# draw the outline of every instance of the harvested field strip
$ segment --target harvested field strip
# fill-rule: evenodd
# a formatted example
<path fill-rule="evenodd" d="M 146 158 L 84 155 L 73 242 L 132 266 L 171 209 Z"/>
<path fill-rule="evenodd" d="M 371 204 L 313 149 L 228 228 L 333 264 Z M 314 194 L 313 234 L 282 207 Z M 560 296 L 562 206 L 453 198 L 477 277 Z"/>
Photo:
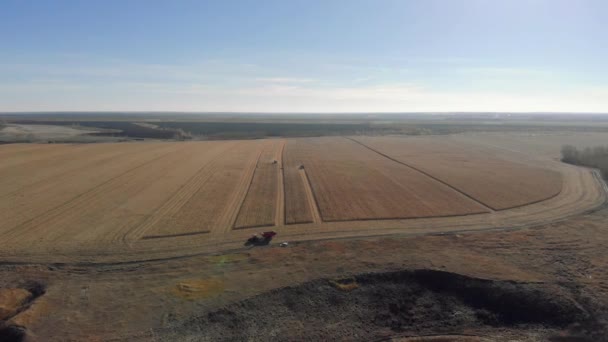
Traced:
<path fill-rule="evenodd" d="M 106 187 L 104 194 L 105 198 L 97 200 L 94 210 L 89 206 L 81 206 L 78 211 L 80 215 L 69 220 L 64 221 L 63 225 L 74 227 L 83 227 L 89 224 L 95 228 L 90 230 L 82 229 L 65 231 L 61 235 L 59 228 L 53 236 L 58 244 L 69 235 L 76 240 L 101 241 L 109 241 L 118 242 L 124 240 L 124 235 L 130 227 L 136 226 L 145 218 L 147 214 L 166 200 L 166 196 L 181 185 L 184 177 L 197 172 L 201 159 L 198 146 L 185 142 L 180 149 L 149 165 L 149 167 L 130 174 L 121 180 L 122 186 L 118 187 Z"/>
<path fill-rule="evenodd" d="M 557 196 L 561 191 L 563 181 L 559 173 L 543 168 L 539 163 L 529 159 L 525 161 L 519 159 L 515 161 L 509 160 L 513 154 L 506 154 L 499 150 L 446 139 L 440 141 L 421 138 L 406 138 L 365 137 L 356 139 L 361 143 L 382 154 L 406 164 L 439 180 L 495 210 L 511 209 L 540 202 Z"/>
<path fill-rule="evenodd" d="M 284 188 L 283 165 L 283 157 L 284 149 L 286 144 L 286 140 L 281 140 L 280 147 L 277 151 L 277 155 L 275 159 L 277 160 L 279 171 L 277 174 L 277 192 L 276 207 L 275 220 L 274 218 L 275 225 L 283 225 L 285 222 L 285 192 Z"/>
<path fill-rule="evenodd" d="M 263 151 L 257 161 L 255 169 L 244 200 L 239 210 L 234 226 L 234 228 L 245 228 L 269 226 L 275 225 L 277 198 L 279 166 L 276 156 L 276 151 L 281 149 L 281 144 L 273 142 L 272 144 L 268 144 Z"/>
<path fill-rule="evenodd" d="M 300 149 L 294 151 L 294 159 L 299 161 L 305 170 L 322 219 L 324 222 L 381 219 L 389 219 L 446 216 L 456 216 L 488 212 L 484 207 L 446 186 L 412 169 L 384 157 L 350 140 L 341 138 L 299 139 Z"/>
<path fill-rule="evenodd" d="M 28 188 L 21 192 L 5 197 L 0 202 L 0 232 L 13 229 L 19 225 L 29 225 L 39 217 L 45 217 L 58 210 L 69 210 L 71 202 L 89 193 L 94 193 L 100 187 L 129 172 L 145 166 L 149 163 L 176 149 L 174 145 L 150 145 L 138 144 L 142 152 L 134 155 L 124 155 L 105 165 L 91 165 L 85 170 L 81 170 L 77 175 L 69 174 L 57 176 L 58 181 L 50 181 L 37 188 Z"/>
<path fill-rule="evenodd" d="M 19 168 L 21 169 L 25 168 L 30 164 L 40 161 L 52 159 L 55 157 L 71 151 L 86 148 L 88 145 L 68 145 L 62 144 L 60 145 L 44 145 L 44 147 L 29 151 L 25 151 L 10 156 L 2 157 L 2 162 L 0 165 L 0 171 Z"/>
<path fill-rule="evenodd" d="M 230 153 L 225 150 L 215 156 L 208 166 L 201 170 L 195 179 L 195 185 L 186 187 L 174 194 L 173 198 L 166 202 L 156 214 L 128 234 L 127 239 L 134 240 L 144 236 L 160 236 L 199 232 L 221 233 L 226 229 L 230 229 L 226 219 L 226 213 L 238 210 L 238 203 L 232 207 L 228 208 L 232 203 L 233 194 L 237 192 L 239 184 L 238 180 L 243 174 L 248 164 L 251 160 L 254 168 L 257 155 L 256 151 L 260 146 L 261 142 L 231 142 Z"/>
<path fill-rule="evenodd" d="M 33 152 L 37 150 L 46 149 L 50 148 L 52 146 L 50 145 L 36 144 L 0 144 L 0 157 L 4 160 L 16 156 L 22 155 L 29 152 Z M 53 146 L 58 146 L 56 145 L 51 145 Z"/>
<path fill-rule="evenodd" d="M 46 188 L 53 186 L 61 186 L 75 177 L 81 177 L 82 174 L 92 171 L 92 167 L 96 168 L 101 167 L 109 163 L 114 163 L 124 156 L 139 153 L 142 149 L 140 144 L 127 144 L 123 147 L 119 149 L 108 149 L 106 145 L 93 145 L 98 148 L 67 152 L 57 158 L 23 168 L 19 168 L 15 170 L 6 170 L 0 171 L 0 197 L 7 196 L 13 196 L 19 193 L 25 193 Z M 44 169 L 44 173 L 39 171 Z"/>
<path fill-rule="evenodd" d="M 191 236 L 195 235 L 206 234 L 210 232 L 208 230 L 206 231 L 192 232 L 175 234 L 163 235 L 151 235 L 143 236 L 142 239 L 150 239 L 167 238 L 176 237 Z"/>
<path fill-rule="evenodd" d="M 194 234 L 199 232 L 182 233 L 158 235 L 144 235 L 155 226 L 159 225 L 171 225 L 171 222 L 162 220 L 173 216 L 211 179 L 214 173 L 219 171 L 220 166 L 217 162 L 225 156 L 227 152 L 238 146 L 237 142 L 226 142 L 219 148 L 214 151 L 206 151 L 209 161 L 201 166 L 197 173 L 172 194 L 170 198 L 157 208 L 140 224 L 131 229 L 124 237 L 128 240 L 136 240 L 141 238 L 169 236 L 174 236 L 188 234 Z M 208 230 L 204 230 L 199 233 L 208 233 Z M 171 231 L 170 227 L 162 231 Z"/>
<path fill-rule="evenodd" d="M 238 185 L 234 190 L 229 203 L 224 208 L 223 214 L 220 218 L 219 225 L 222 229 L 222 233 L 225 234 L 234 227 L 239 211 L 245 200 L 248 191 L 253 181 L 257 165 L 264 150 L 269 143 L 268 141 L 263 141 L 258 148 L 259 149 L 254 158 L 251 158 L 243 171 L 239 179 Z"/>
<path fill-rule="evenodd" d="M 300 150 L 302 144 L 296 139 L 292 139 L 287 142 L 283 154 L 283 168 L 282 172 L 283 176 L 284 192 L 284 215 L 286 224 L 307 223 L 313 223 L 313 218 L 307 196 L 304 182 L 299 170 L 301 161 L 295 157 L 301 153 Z"/>
<path fill-rule="evenodd" d="M 64 224 L 72 219 L 80 218 L 86 222 L 84 226 L 96 224 L 97 217 L 94 213 L 104 213 L 99 210 L 101 202 L 107 202 L 114 203 L 116 199 L 109 195 L 110 191 L 113 195 L 126 194 L 131 186 L 145 187 L 147 179 L 138 178 L 140 169 L 149 170 L 153 169 L 145 167 L 174 152 L 180 147 L 176 145 L 171 145 L 159 152 L 154 150 L 153 158 L 147 157 L 143 163 L 139 163 L 108 179 L 96 185 L 84 192 L 40 214 L 21 222 L 16 226 L 11 227 L 2 234 L 4 242 L 8 242 L 14 239 L 23 239 L 27 237 L 33 238 L 43 236 L 47 239 L 54 233 L 51 228 L 54 223 L 57 230 L 70 229 L 77 229 L 82 227 L 67 226 Z M 90 211 L 91 216 L 85 215 L 84 210 Z"/>
<path fill-rule="evenodd" d="M 489 211 L 494 211 L 494 209 L 486 204 L 480 201 L 466 193 L 444 181 L 420 169 L 387 155 L 355 139 L 351 138 L 346 138 L 390 160 L 394 162 L 398 163 L 414 170 L 450 188 L 473 201 L 482 206 Z"/>
<path fill-rule="evenodd" d="M 312 214 L 312 219 L 313 223 L 319 223 L 322 221 L 318 203 L 310 183 L 310 180 L 304 168 L 299 170 L 299 171 L 306 195 L 307 200 L 310 210 Z"/>
<path fill-rule="evenodd" d="M 114 220 L 112 225 L 103 224 L 103 229 L 107 231 L 107 235 L 120 242 L 129 243 L 134 231 L 152 215 L 156 215 L 160 208 L 165 206 L 169 201 L 177 199 L 182 201 L 176 204 L 181 207 L 199 188 L 204 180 L 200 181 L 199 176 L 206 173 L 208 169 L 212 168 L 216 160 L 238 144 L 235 142 L 206 142 L 202 143 L 185 143 L 188 147 L 179 151 L 181 156 L 175 156 L 180 159 L 172 159 L 172 155 L 165 159 L 165 164 L 159 167 L 159 172 L 165 172 L 155 181 L 151 181 L 147 187 L 129 197 L 127 201 L 113 212 Z M 181 196 L 173 196 L 179 193 L 186 193 Z"/>

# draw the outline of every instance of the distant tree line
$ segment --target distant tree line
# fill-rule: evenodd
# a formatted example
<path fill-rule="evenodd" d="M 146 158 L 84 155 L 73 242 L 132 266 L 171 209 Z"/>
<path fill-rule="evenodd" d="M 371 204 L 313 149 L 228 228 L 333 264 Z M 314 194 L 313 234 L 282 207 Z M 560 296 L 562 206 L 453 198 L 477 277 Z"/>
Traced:
<path fill-rule="evenodd" d="M 590 147 L 580 150 L 571 145 L 563 145 L 561 151 L 562 157 L 561 161 L 571 164 L 597 168 L 601 171 L 603 178 L 608 181 L 608 146 L 599 146 L 591 148 Z"/>

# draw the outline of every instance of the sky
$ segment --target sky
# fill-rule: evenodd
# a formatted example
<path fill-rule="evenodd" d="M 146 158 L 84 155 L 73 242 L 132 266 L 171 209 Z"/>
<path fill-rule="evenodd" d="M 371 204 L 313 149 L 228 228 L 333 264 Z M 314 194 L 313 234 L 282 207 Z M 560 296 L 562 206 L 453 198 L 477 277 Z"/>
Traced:
<path fill-rule="evenodd" d="M 0 111 L 200 111 L 223 112 L 460 112 L 464 111 L 519 112 L 608 112 L 608 1 L 604 0 L 304 0 L 191 0 L 93 0 L 89 1 L 41 0 L 30 1 L 2 0 L 0 4 Z"/>

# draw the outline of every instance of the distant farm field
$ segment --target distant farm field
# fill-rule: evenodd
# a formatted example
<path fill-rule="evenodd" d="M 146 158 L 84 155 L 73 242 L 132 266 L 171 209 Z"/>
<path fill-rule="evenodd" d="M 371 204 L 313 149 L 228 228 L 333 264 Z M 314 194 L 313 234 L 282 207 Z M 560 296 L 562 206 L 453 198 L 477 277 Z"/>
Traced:
<path fill-rule="evenodd" d="M 338 236 L 455 227 L 465 222 L 469 226 L 495 224 L 522 224 L 543 215 L 574 211 L 597 202 L 602 195 L 586 189 L 595 187 L 591 172 L 557 163 L 518 160 L 509 154 L 477 144 L 447 139 L 357 136 L 341 137 L 212 141 L 200 142 L 25 145 L 19 144 L 0 146 L 0 245 L 6 253 L 44 254 L 51 250 L 77 255 L 122 254 L 134 258 L 138 250 L 173 253 L 202 246 L 221 248 L 239 245 L 248 235 L 261 229 L 276 229 L 283 238 L 304 239 L 318 236 Z M 581 201 L 583 191 L 590 198 Z"/>

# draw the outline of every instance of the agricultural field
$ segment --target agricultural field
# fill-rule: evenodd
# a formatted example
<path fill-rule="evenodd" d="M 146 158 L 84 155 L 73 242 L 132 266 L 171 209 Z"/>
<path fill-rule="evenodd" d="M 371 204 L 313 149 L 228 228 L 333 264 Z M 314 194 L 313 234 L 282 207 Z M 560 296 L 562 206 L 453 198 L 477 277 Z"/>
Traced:
<path fill-rule="evenodd" d="M 560 136 L 493 135 L 488 133 L 439 136 L 354 136 L 170 142 L 144 142 L 81 144 L 0 144 L 0 276 L 0 296 L 13 298 L 10 325 L 25 327 L 48 339 L 121 339 L 160 340 L 159 334 L 169 340 L 186 339 L 202 325 L 212 334 L 221 334 L 222 324 L 200 316 L 200 312 L 234 312 L 242 323 L 257 319 L 239 309 L 241 301 L 278 287 L 303 284 L 276 292 L 256 308 L 273 307 L 280 311 L 276 329 L 289 333 L 293 291 L 325 303 L 324 295 L 335 299 L 334 288 L 347 291 L 358 288 L 370 299 L 403 283 L 391 282 L 406 276 L 427 301 L 439 301 L 425 277 L 440 277 L 449 283 L 491 287 L 510 296 L 514 280 L 518 291 L 534 291 L 549 299 L 554 292 L 532 284 L 545 279 L 528 272 L 529 260 L 516 267 L 518 257 L 537 250 L 542 269 L 554 261 L 544 260 L 546 251 L 595 251 L 601 244 L 601 218 L 585 213 L 605 213 L 606 191 L 597 171 L 561 163 L 558 159 Z M 396 264 L 410 268 L 448 268 L 471 275 L 432 273 L 388 273 L 379 279 L 364 272 L 393 271 Z M 274 229 L 279 238 L 263 248 L 244 246 L 251 234 Z M 579 138 L 567 136 L 577 146 L 591 145 L 607 137 L 598 133 Z M 483 249 L 507 251 L 510 262 L 483 255 Z M 488 283 L 473 277 L 501 276 L 509 281 Z M 492 303 L 483 303 L 487 308 L 453 307 L 460 311 L 493 309 Z M 370 305 L 350 309 L 377 315 Z M 307 304 L 298 308 L 304 313 L 319 310 Z M 339 303 L 353 303 L 346 291 Z M 517 338 L 523 331 L 500 330 Z M 607 275 L 599 271 L 592 274 L 601 282 Z M 343 274 L 345 268 L 362 274 L 354 276 Z M 289 248 L 277 247 L 280 241 L 289 241 Z M 481 324 L 472 315 L 467 324 Z M 572 225 L 578 233 L 564 234 Z M 516 231 L 498 236 L 496 230 Z M 544 302 L 534 301 L 542 313 Z M 276 315 L 262 310 L 255 315 Z M 560 302 L 565 310 L 578 310 Z M 526 230 L 540 225 L 546 230 Z M 414 318 L 425 321 L 424 312 Z M 316 290 L 326 282 L 331 286 Z"/>
<path fill-rule="evenodd" d="M 297 142 L 299 149 L 290 150 L 293 154 L 292 158 L 302 167 L 301 172 L 305 174 L 304 180 L 308 180 L 323 221 L 340 221 L 394 219 L 424 217 L 465 215 L 486 212 L 486 208 L 446 186 L 425 175 L 397 163 L 383 156 L 373 152 L 346 138 L 319 138 L 317 139 L 303 139 Z"/>
<path fill-rule="evenodd" d="M 509 282 L 487 283 L 457 274 L 403 273 L 429 302 L 439 300 L 425 277 L 446 277 L 444 282 L 463 281 L 510 294 L 511 281 L 517 281 L 518 291 L 539 293 L 540 299 L 553 297 L 553 291 L 528 285 L 539 278 L 497 260 L 474 254 L 457 241 L 465 234 L 488 234 L 497 229 L 522 230 L 536 226 L 579 227 L 580 236 L 564 240 L 553 233 L 506 237 L 535 244 L 533 249 L 546 250 L 541 243 L 548 243 L 551 250 L 597 249 L 583 234 L 595 234 L 603 219 L 578 219 L 604 206 L 607 193 L 597 171 L 559 162 L 559 137 L 477 134 L 441 136 L 363 136 L 169 142 L 135 142 L 87 144 L 0 144 L 0 276 L 0 298 L 10 298 L 5 310 L 11 326 L 24 326 L 49 339 L 122 339 L 181 340 L 203 326 L 211 334 L 222 334 L 222 323 L 200 318 L 201 304 L 207 312 L 232 309 L 242 322 L 263 322 L 239 309 L 240 305 L 223 306 L 281 286 L 303 285 L 275 293 L 256 315 L 274 317 L 274 312 L 262 312 L 265 306 L 279 309 L 278 329 L 291 332 L 290 305 L 275 301 L 302 292 L 324 304 L 333 287 L 347 291 L 357 288 L 370 300 L 398 285 L 393 272 L 379 278 L 366 274 L 326 280 L 318 278 L 341 275 L 344 269 L 359 272 L 393 271 L 390 265 L 402 265 L 403 260 L 412 260 L 411 268 L 450 264 L 455 271 L 462 262 L 477 266 L 479 277 L 501 273 Z M 244 244 L 251 235 L 267 230 L 278 232 L 278 240 L 261 249 Z M 513 246 L 480 237 L 471 247 L 504 250 Z M 589 146 L 606 137 L 598 133 L 580 139 L 567 135 L 576 146 Z M 491 302 L 486 308 L 454 307 L 458 311 L 493 309 Z M 356 311 L 377 310 L 371 305 L 343 309 Z M 301 306 L 302 312 L 318 312 L 314 306 Z M 42 319 L 50 308 L 56 312 L 52 319 Z M 320 292 L 315 289 L 328 280 L 330 287 Z M 188 317 L 199 317 L 195 326 L 189 325 Z M 289 241 L 289 248 L 276 247 L 280 241 Z M 480 324 L 473 315 L 466 324 Z M 567 302 L 558 302 L 566 310 L 572 310 Z M 316 323 L 301 319 L 303 327 Z M 0 337 L 14 332 L 0 329 Z M 524 336 L 519 329 L 508 336 Z M 573 223 L 558 223 L 574 216 Z M 352 303 L 346 292 L 343 303 Z M 529 253 L 513 252 L 512 258 Z M 549 310 L 540 304 L 534 310 Z M 100 318 L 108 325 L 99 327 Z M 416 320 L 426 321 L 423 313 Z M 595 273 L 601 280 L 605 273 Z"/>
<path fill-rule="evenodd" d="M 432 223 L 433 229 L 462 226 L 477 227 L 514 224 L 521 225 L 542 215 L 554 215 L 552 208 L 559 208 L 564 216 L 601 199 L 601 193 L 587 192 L 580 198 L 581 185 L 596 182 L 592 172 L 551 161 L 519 158 L 503 151 L 462 139 L 417 137 L 332 137 L 161 143 L 157 142 L 90 144 L 16 144 L 0 146 L 0 245 L 5 256 L 26 254 L 33 258 L 46 258 L 50 250 L 62 250 L 55 258 L 88 258 L 132 259 L 188 253 L 206 246 L 214 250 L 238 246 L 246 236 L 263 227 L 276 229 L 282 236 L 308 239 L 329 234 L 335 236 L 416 232 Z"/>
<path fill-rule="evenodd" d="M 521 206 L 548 199 L 560 193 L 562 184 L 562 179 L 559 173 L 546 168 L 524 164 L 495 157 L 490 150 L 478 145 L 476 146 L 454 143 L 446 150 L 444 141 L 436 140 L 430 142 L 424 139 L 376 138 L 363 137 L 357 140 L 361 145 L 415 169 L 447 185 L 486 206 L 494 210 L 501 210 Z"/>

